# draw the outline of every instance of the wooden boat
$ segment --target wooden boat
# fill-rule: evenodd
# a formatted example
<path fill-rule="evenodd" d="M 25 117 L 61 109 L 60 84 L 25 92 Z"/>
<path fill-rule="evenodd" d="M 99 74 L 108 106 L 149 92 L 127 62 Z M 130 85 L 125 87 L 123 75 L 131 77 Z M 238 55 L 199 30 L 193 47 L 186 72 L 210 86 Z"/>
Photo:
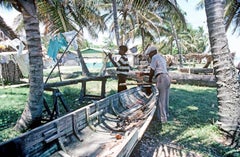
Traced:
<path fill-rule="evenodd" d="M 16 156 L 37 157 L 48 157 L 50 156 L 55 157 L 60 156 L 67 157 L 71 156 L 72 157 L 104 157 L 109 156 L 113 157 L 118 156 L 130 156 L 133 149 L 144 133 L 150 122 L 154 114 L 156 108 L 155 104 L 157 100 L 158 90 L 153 85 L 147 86 L 137 86 L 94 102 L 73 112 L 67 114 L 32 130 L 23 134 L 20 136 L 0 144 L 0 156 L 5 157 L 11 156 L 12 157 Z M 152 94 L 146 94 L 147 88 L 152 90 Z"/>

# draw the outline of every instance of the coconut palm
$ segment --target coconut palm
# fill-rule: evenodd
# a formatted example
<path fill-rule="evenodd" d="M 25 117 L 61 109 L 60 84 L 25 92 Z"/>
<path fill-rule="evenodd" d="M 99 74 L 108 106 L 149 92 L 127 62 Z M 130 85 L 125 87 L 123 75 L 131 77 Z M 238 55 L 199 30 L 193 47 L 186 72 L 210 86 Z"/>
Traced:
<path fill-rule="evenodd" d="M 216 80 L 217 86 L 217 93 L 219 109 L 219 120 L 218 124 L 220 129 L 224 131 L 226 135 L 232 138 L 232 144 L 239 148 L 240 134 L 240 113 L 239 115 L 240 107 L 240 101 L 239 96 L 240 90 L 239 83 L 237 80 L 237 75 L 236 70 L 233 63 L 233 59 L 230 52 L 228 45 L 228 41 L 226 35 L 224 21 L 223 17 L 224 9 L 224 5 L 223 1 L 215 0 L 205 0 L 205 9 L 207 17 L 207 22 L 209 35 L 209 39 L 211 47 L 211 51 L 213 58 L 213 66 L 215 73 Z"/>
<path fill-rule="evenodd" d="M 114 21 L 114 27 L 116 39 L 117 46 L 121 45 L 120 44 L 120 42 L 119 39 L 120 41 L 119 37 L 120 39 L 119 34 L 119 28 L 118 24 L 117 11 L 117 7 L 116 0 L 112 0 L 113 15 Z"/>
<path fill-rule="evenodd" d="M 30 83 L 29 90 L 29 96 L 28 101 L 22 114 L 15 127 L 16 130 L 23 131 L 27 129 L 32 126 L 38 125 L 40 122 L 42 114 L 43 102 L 43 65 L 42 54 L 41 41 L 39 27 L 39 23 L 37 13 L 37 9 L 34 0 L 24 1 L 17 1 L 19 0 L 11 1 L 6 1 L 0 0 L 1 4 L 7 4 L 12 6 L 17 10 L 22 13 L 24 21 L 24 23 L 26 34 L 27 45 L 29 53 L 29 64 L 30 68 L 29 75 L 29 85 Z"/>
<path fill-rule="evenodd" d="M 136 37 L 137 38 L 141 38 L 142 40 L 142 48 L 144 51 L 145 43 L 147 44 L 151 43 L 155 40 L 155 43 L 159 42 L 160 34 L 168 34 L 169 30 L 165 29 L 163 22 L 163 12 L 166 12 L 166 8 L 168 8 L 168 10 L 172 10 L 172 12 L 176 13 L 180 13 L 180 12 L 176 6 L 170 1 L 169 0 L 159 1 L 158 1 L 153 0 L 149 1 L 129 0 L 126 0 L 122 1 L 116 1 L 117 5 L 118 17 L 118 22 L 121 27 L 120 28 L 120 39 L 122 44 L 126 44 L 130 39 L 134 41 Z M 115 24 L 110 25 L 110 29 L 113 32 Z M 111 15 L 112 17 L 111 11 L 106 17 L 107 21 Z"/>
<path fill-rule="evenodd" d="M 49 1 L 42 0 L 37 2 L 38 5 L 40 18 L 44 23 L 46 27 L 45 31 L 46 35 L 48 33 L 54 35 L 58 33 L 63 33 L 63 32 L 75 30 L 76 31 L 80 30 L 81 34 L 79 34 L 78 39 L 84 38 L 83 37 L 83 28 L 86 28 L 91 35 L 92 37 L 96 38 L 98 33 L 97 31 L 103 31 L 107 28 L 106 27 L 100 14 L 98 7 L 100 4 L 99 2 L 95 1 L 79 0 L 81 1 L 53 1 L 51 0 Z M 77 49 L 83 73 L 89 77 L 90 73 L 84 61 L 81 53 L 79 49 Z M 78 41 L 79 45 L 81 45 L 82 41 L 80 40 Z"/>
<path fill-rule="evenodd" d="M 181 44 L 180 42 L 183 52 L 183 54 L 192 53 L 203 53 L 208 45 L 208 37 L 204 32 L 204 31 L 203 27 L 199 27 L 198 29 L 194 29 L 190 26 L 187 27 L 189 28 L 185 31 L 179 34 L 179 37 L 181 41 Z"/>
<path fill-rule="evenodd" d="M 225 15 L 224 15 L 226 23 L 226 30 L 228 30 L 231 24 L 233 27 L 233 33 L 236 32 L 237 29 L 239 33 L 240 27 L 239 28 L 240 22 L 240 11 L 239 13 L 240 9 L 240 2 L 235 0 L 229 0 L 227 1 L 226 2 L 225 10 Z"/>

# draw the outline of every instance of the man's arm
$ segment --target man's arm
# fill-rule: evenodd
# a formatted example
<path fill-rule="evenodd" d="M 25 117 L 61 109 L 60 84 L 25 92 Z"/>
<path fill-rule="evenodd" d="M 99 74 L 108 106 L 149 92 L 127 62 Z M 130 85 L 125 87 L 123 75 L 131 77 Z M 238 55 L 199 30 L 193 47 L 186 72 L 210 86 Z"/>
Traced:
<path fill-rule="evenodd" d="M 109 52 L 108 56 L 111 62 L 112 62 L 115 67 L 118 67 L 115 61 L 113 60 L 111 52 L 110 54 Z"/>

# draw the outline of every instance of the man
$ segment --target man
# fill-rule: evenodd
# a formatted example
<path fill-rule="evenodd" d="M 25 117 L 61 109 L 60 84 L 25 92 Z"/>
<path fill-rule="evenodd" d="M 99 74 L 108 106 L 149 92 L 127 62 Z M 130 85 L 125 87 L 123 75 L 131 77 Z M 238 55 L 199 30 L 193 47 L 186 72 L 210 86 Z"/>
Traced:
<path fill-rule="evenodd" d="M 169 97 L 169 92 L 171 80 L 168 74 L 166 61 L 164 57 L 160 54 L 158 52 L 156 47 L 154 46 L 149 46 L 145 52 L 145 55 L 149 57 L 151 60 L 150 66 L 149 81 L 151 83 L 154 76 L 156 79 L 156 85 L 159 91 L 159 96 L 157 104 L 157 119 L 163 123 L 167 122 L 168 113 Z"/>
<path fill-rule="evenodd" d="M 122 83 L 126 83 L 127 76 L 129 72 L 130 68 L 130 67 L 126 53 L 128 50 L 127 46 L 123 45 L 119 46 L 119 54 L 121 55 L 120 59 L 116 62 L 113 60 L 112 55 L 110 52 L 108 55 L 110 60 L 117 69 L 118 85 L 118 92 L 120 92 L 127 89 L 126 85 L 119 85 Z"/>

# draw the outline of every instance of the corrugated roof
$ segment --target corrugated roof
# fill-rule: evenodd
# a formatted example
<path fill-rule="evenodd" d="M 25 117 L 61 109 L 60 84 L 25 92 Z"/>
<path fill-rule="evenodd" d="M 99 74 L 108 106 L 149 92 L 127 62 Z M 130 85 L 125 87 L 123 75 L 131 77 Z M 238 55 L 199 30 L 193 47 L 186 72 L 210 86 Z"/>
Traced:
<path fill-rule="evenodd" d="M 82 49 L 81 52 L 84 53 L 102 53 L 104 50 L 93 48 L 85 48 L 87 49 Z"/>

